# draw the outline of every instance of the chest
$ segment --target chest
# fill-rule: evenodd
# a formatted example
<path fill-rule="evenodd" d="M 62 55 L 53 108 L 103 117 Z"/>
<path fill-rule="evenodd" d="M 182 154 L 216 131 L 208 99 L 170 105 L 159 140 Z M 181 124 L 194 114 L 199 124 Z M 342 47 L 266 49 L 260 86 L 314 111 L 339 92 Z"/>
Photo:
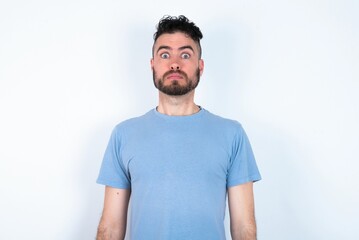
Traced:
<path fill-rule="evenodd" d="M 196 185 L 200 187 L 209 183 L 225 186 L 230 160 L 231 151 L 230 146 L 227 141 L 209 130 L 187 131 L 184 127 L 181 131 L 153 132 L 142 133 L 141 135 L 130 137 L 121 150 L 121 158 L 130 177 L 132 186 L 147 184 L 170 184 L 173 186 L 179 185 L 184 186 Z"/>

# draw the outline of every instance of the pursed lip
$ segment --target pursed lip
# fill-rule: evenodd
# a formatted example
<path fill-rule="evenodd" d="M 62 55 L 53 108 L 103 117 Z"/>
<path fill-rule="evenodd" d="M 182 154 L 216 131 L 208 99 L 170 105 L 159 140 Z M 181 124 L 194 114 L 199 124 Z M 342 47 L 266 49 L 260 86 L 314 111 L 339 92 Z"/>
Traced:
<path fill-rule="evenodd" d="M 173 74 L 170 74 L 165 78 L 170 79 L 181 79 L 184 77 L 180 74 L 176 73 L 171 73 Z"/>

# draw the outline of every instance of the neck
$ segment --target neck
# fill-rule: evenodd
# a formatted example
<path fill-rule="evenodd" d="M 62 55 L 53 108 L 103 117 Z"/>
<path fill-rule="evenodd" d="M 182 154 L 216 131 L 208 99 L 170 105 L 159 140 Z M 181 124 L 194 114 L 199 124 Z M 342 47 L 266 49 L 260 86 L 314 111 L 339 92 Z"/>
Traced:
<path fill-rule="evenodd" d="M 179 96 L 170 96 L 165 94 L 161 92 L 159 92 L 159 104 L 157 110 L 160 113 L 172 116 L 182 116 L 191 115 L 196 113 L 200 110 L 198 106 L 194 103 L 194 91 L 191 91 L 191 92 L 185 95 Z"/>

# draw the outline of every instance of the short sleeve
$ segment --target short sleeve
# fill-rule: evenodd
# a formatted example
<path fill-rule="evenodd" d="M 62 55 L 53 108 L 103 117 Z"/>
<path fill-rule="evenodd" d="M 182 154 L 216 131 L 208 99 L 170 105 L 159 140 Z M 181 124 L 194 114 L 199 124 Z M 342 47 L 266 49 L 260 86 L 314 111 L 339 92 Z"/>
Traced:
<path fill-rule="evenodd" d="M 261 178 L 250 143 L 246 134 L 244 130 L 240 124 L 239 128 L 235 136 L 232 147 L 232 155 L 230 161 L 230 166 L 228 171 L 227 182 L 227 188 L 248 182 L 252 182 L 259 181 Z"/>
<path fill-rule="evenodd" d="M 97 181 L 97 183 L 116 188 L 127 189 L 131 187 L 129 174 L 121 158 L 121 143 L 123 137 L 117 126 L 112 132 L 108 145 L 105 152 Z"/>

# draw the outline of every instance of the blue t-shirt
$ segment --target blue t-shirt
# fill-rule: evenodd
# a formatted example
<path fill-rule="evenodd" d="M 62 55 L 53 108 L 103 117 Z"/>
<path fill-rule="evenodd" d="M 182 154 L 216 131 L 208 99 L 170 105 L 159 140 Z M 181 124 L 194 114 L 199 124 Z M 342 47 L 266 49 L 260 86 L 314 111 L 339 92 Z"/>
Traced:
<path fill-rule="evenodd" d="M 218 240 L 225 239 L 224 223 L 227 188 L 251 181 L 258 181 L 261 177 L 257 167 L 249 141 L 242 127 L 238 122 L 222 118 L 213 114 L 202 108 L 198 113 L 188 116 L 170 116 L 159 113 L 155 108 L 142 116 L 125 121 L 116 126 L 112 133 L 103 161 L 97 183 L 117 188 L 131 189 L 130 232 L 130 240 L 181 240 L 185 239 L 196 240 Z"/>

